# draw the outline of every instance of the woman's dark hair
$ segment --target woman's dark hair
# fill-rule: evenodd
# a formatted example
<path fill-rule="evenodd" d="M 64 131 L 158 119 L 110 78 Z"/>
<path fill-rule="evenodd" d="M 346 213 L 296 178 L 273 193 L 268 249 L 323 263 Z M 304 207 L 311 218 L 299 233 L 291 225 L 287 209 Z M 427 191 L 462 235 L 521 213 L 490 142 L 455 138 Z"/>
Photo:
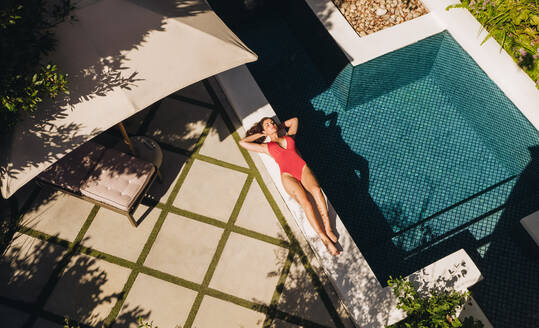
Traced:
<path fill-rule="evenodd" d="M 263 122 L 268 119 L 272 120 L 275 124 L 275 121 L 270 117 L 265 117 L 260 120 L 260 121 L 256 123 L 246 132 L 246 136 L 250 136 L 258 133 L 262 133 L 263 131 Z M 261 144 L 265 141 L 266 137 L 264 136 L 253 141 L 254 143 L 258 143 Z"/>

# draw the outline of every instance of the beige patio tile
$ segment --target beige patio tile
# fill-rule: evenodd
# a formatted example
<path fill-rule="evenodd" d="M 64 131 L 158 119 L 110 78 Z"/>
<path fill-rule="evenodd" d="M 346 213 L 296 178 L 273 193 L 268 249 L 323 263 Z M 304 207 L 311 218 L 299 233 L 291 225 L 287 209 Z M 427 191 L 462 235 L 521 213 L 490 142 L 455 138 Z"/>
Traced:
<path fill-rule="evenodd" d="M 0 318 L 2 318 L 2 327 L 17 328 L 22 328 L 29 315 L 28 314 L 6 306 L 0 304 Z"/>
<path fill-rule="evenodd" d="M 190 219 L 171 213 L 169 213 L 148 255 L 144 265 L 151 268 L 157 269 L 190 281 L 201 283 L 208 267 L 214 254 L 223 230 L 217 227 Z"/>
<path fill-rule="evenodd" d="M 281 225 L 257 181 L 255 180 L 251 185 L 245 200 L 243 204 L 235 224 L 237 226 L 243 227 L 266 235 L 285 240 L 289 240 L 288 239 Z"/>
<path fill-rule="evenodd" d="M 186 156 L 165 150 L 163 150 L 163 162 L 160 170 L 162 179 L 161 183 L 157 178 L 153 183 L 146 196 L 161 203 L 166 203 L 176 183 L 178 178 L 188 159 Z"/>
<path fill-rule="evenodd" d="M 210 287 L 238 297 L 260 303 L 269 304 L 270 302 L 282 269 L 287 253 L 286 249 L 248 237 L 234 233 L 231 233 L 210 283 Z"/>
<path fill-rule="evenodd" d="M 261 327 L 265 318 L 265 314 L 248 309 L 232 303 L 208 296 L 205 296 L 202 301 L 194 322 L 192 327 L 201 328 L 228 327 Z"/>
<path fill-rule="evenodd" d="M 249 167 L 240 151 L 239 147 L 236 143 L 231 133 L 222 117 L 218 116 L 211 128 L 200 151 L 201 154 L 243 167 Z"/>
<path fill-rule="evenodd" d="M 172 204 L 176 207 L 223 221 L 228 221 L 246 179 L 247 175 L 243 173 L 205 162 L 204 161 L 196 160 L 190 170 L 176 198 Z"/>
<path fill-rule="evenodd" d="M 155 208 L 151 209 L 144 205 L 139 205 L 133 216 L 140 222 L 137 227 L 133 227 L 126 216 L 104 208 L 100 208 L 97 214 L 84 237 L 83 245 L 115 256 L 135 262 L 139 256 L 162 210 Z"/>
<path fill-rule="evenodd" d="M 94 205 L 91 203 L 63 193 L 56 192 L 47 196 L 42 196 L 46 193 L 45 189 L 35 203 L 35 207 L 24 215 L 22 222 L 24 226 L 70 241 L 73 241 L 79 232 Z"/>
<path fill-rule="evenodd" d="M 153 322 L 154 326 L 172 328 L 183 325 L 187 318 L 195 298 L 196 298 L 197 292 L 144 274 L 139 274 L 129 292 L 115 323 L 114 327 L 121 327 L 138 328 L 137 320 L 141 316 L 145 322 Z"/>
<path fill-rule="evenodd" d="M 179 101 L 171 98 L 165 98 L 161 103 L 148 127 L 146 135 L 161 143 L 188 150 L 192 150 L 197 142 L 205 127 L 212 110 L 206 108 Z"/>
<path fill-rule="evenodd" d="M 334 327 L 335 325 L 325 305 L 322 301 L 319 294 L 314 287 L 311 279 L 298 257 L 295 256 L 285 283 L 284 288 L 278 303 L 278 309 L 284 312 L 292 314 L 301 317 L 328 327 Z"/>
<path fill-rule="evenodd" d="M 188 86 L 182 89 L 175 93 L 175 94 L 196 100 L 204 102 L 209 104 L 213 104 L 213 101 L 204 86 L 202 81 L 201 81 L 194 84 Z"/>
<path fill-rule="evenodd" d="M 120 294 L 127 280 L 131 270 L 108 262 L 85 255 L 76 255 L 71 260 L 44 307 L 46 310 L 62 316 L 67 316 L 72 319 L 93 326 L 101 326 L 105 318 L 107 317 L 121 295 Z"/>
<path fill-rule="evenodd" d="M 32 302 L 36 300 L 40 292 L 47 282 L 55 266 L 61 259 L 66 250 L 62 247 L 22 234 L 18 234 L 14 239 L 4 255 L 0 258 L 0 295 L 11 299 Z"/>

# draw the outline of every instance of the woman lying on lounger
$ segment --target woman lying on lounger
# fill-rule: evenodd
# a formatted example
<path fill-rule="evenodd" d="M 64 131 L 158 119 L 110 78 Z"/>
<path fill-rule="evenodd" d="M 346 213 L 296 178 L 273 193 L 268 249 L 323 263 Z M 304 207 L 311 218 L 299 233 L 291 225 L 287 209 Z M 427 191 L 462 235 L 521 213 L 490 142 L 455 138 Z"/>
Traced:
<path fill-rule="evenodd" d="M 330 224 L 326 202 L 316 179 L 304 160 L 297 154 L 294 140 L 292 137 L 297 133 L 298 125 L 298 118 L 292 118 L 284 122 L 284 127 L 288 128 L 287 134 L 283 137 L 278 136 L 279 127 L 272 118 L 265 117 L 248 130 L 245 137 L 240 141 L 240 145 L 248 150 L 268 154 L 276 161 L 280 168 L 282 183 L 285 190 L 290 195 L 301 205 L 311 225 L 318 234 L 324 244 L 332 255 L 337 255 L 340 253 L 335 245 L 337 238 L 333 232 Z M 322 218 L 325 229 L 324 230 L 316 217 L 311 203 L 308 198 L 305 190 L 311 193 L 316 203 Z M 264 143 L 266 137 L 270 138 L 270 142 Z"/>

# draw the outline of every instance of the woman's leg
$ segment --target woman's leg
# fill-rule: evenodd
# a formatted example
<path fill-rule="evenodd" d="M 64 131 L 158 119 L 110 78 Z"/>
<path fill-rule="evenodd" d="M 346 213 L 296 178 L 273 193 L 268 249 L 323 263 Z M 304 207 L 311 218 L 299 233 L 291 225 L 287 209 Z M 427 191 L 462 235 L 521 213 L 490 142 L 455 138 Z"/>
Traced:
<path fill-rule="evenodd" d="M 327 203 L 319 185 L 315 177 L 312 172 L 307 165 L 304 165 L 302 173 L 301 182 L 305 188 L 313 197 L 315 201 L 324 224 L 325 231 L 328 236 L 334 243 L 337 242 L 337 236 L 333 233 L 330 221 L 329 219 Z"/>
<path fill-rule="evenodd" d="M 329 237 L 327 236 L 315 215 L 312 205 L 308 198 L 305 190 L 299 181 L 290 175 L 285 173 L 281 175 L 282 179 L 283 186 L 288 194 L 292 196 L 300 205 L 303 209 L 311 225 L 316 232 L 320 237 L 322 241 L 332 255 L 338 255 L 339 251 Z"/>

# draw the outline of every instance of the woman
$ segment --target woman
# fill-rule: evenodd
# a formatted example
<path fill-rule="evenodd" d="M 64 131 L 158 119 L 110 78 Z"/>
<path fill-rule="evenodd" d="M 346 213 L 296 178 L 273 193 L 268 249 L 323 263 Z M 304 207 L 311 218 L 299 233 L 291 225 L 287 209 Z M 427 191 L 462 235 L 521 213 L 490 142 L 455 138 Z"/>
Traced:
<path fill-rule="evenodd" d="M 279 127 L 272 118 L 265 117 L 248 130 L 245 137 L 238 143 L 247 150 L 269 154 L 276 161 L 280 168 L 282 183 L 287 193 L 299 203 L 305 212 L 308 219 L 311 225 L 318 234 L 329 252 L 333 255 L 337 255 L 340 253 L 335 245 L 337 238 L 333 232 L 330 224 L 326 202 L 318 183 L 311 171 L 304 161 L 297 153 L 295 147 L 295 142 L 292 137 L 297 133 L 298 125 L 298 118 L 292 118 L 284 122 L 284 126 L 289 129 L 287 133 L 283 138 L 278 136 Z M 313 207 L 307 196 L 306 190 L 312 195 L 316 203 L 324 225 L 324 230 L 315 215 Z M 264 143 L 266 137 L 270 138 L 270 142 Z"/>

